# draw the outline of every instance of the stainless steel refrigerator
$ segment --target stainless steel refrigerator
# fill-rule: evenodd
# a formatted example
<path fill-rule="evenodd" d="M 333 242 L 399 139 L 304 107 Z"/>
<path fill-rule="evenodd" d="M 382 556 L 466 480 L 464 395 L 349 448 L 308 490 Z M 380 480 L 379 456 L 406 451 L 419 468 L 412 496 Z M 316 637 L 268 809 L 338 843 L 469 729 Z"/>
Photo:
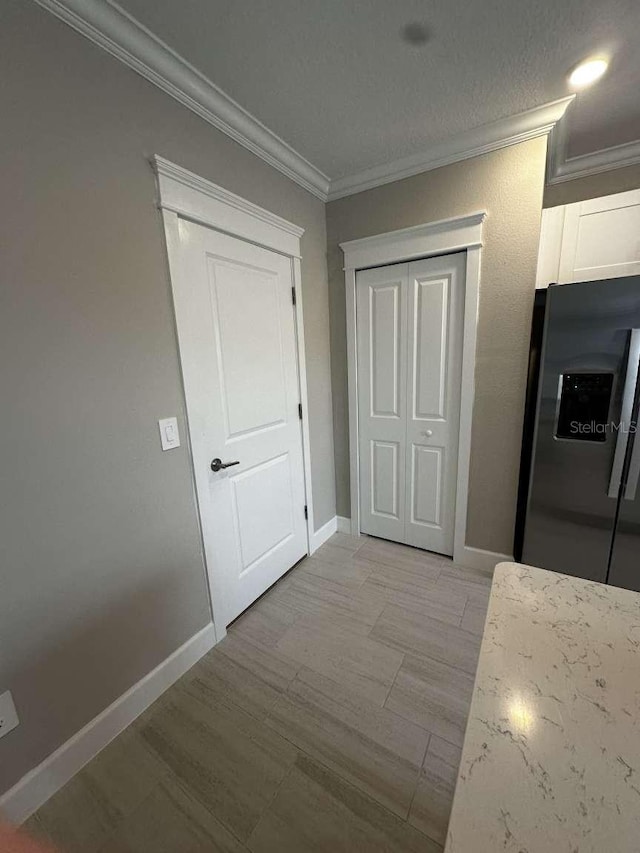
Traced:
<path fill-rule="evenodd" d="M 640 402 L 638 365 L 640 358 L 640 276 L 550 286 L 547 295 L 532 453 L 521 558 L 524 563 L 640 591 L 640 436 L 637 432 Z"/>

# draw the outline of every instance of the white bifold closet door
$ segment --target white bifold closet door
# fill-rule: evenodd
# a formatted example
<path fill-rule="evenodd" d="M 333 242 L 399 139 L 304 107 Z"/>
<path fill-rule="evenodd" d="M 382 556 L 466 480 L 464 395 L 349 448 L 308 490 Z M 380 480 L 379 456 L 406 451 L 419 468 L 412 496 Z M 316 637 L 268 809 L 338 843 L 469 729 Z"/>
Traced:
<path fill-rule="evenodd" d="M 449 555 L 453 554 L 463 331 L 465 253 L 460 253 L 359 271 L 356 278 L 357 306 L 359 451 L 361 532 Z"/>

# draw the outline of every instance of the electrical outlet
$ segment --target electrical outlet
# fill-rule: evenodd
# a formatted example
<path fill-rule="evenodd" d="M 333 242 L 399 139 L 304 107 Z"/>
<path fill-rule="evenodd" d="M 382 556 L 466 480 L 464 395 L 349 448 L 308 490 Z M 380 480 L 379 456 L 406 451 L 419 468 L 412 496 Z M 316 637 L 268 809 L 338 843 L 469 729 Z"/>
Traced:
<path fill-rule="evenodd" d="M 15 706 L 10 691 L 5 691 L 0 697 L 0 738 L 7 734 L 19 725 L 19 721 Z"/>

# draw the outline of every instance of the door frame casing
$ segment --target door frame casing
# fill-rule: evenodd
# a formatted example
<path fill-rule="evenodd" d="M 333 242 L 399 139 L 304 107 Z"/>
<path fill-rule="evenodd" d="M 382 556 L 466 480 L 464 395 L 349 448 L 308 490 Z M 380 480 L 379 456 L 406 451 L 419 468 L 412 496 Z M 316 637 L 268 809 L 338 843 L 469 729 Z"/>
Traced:
<path fill-rule="evenodd" d="M 174 302 L 174 319 L 189 438 L 189 457 L 192 473 L 203 554 L 214 626 L 217 643 L 226 635 L 226 628 L 222 604 L 224 600 L 221 573 L 217 572 L 212 555 L 208 551 L 202 524 L 202 506 L 206 498 L 201 492 L 204 487 L 195 469 L 192 448 L 193 443 L 180 346 L 180 337 L 175 310 L 175 285 L 182 274 L 180 259 L 179 218 L 185 219 L 275 252 L 290 259 L 295 297 L 294 315 L 300 400 L 302 407 L 302 440 L 306 512 L 307 553 L 311 552 L 314 523 L 311 470 L 308 397 L 304 333 L 300 243 L 304 229 L 155 154 L 150 161 L 156 174 L 158 194 L 158 203 L 163 223 L 171 289 Z"/>
<path fill-rule="evenodd" d="M 344 254 L 346 310 L 350 474 L 351 534 L 360 536 L 360 494 L 356 293 L 356 273 L 360 270 L 375 266 L 406 262 L 420 258 L 466 251 L 460 416 L 454 531 L 454 562 L 464 564 L 468 498 L 472 421 L 475 386 L 476 349 L 483 223 L 487 215 L 486 211 L 479 211 L 467 215 L 433 222 L 346 242 L 339 244 Z"/>

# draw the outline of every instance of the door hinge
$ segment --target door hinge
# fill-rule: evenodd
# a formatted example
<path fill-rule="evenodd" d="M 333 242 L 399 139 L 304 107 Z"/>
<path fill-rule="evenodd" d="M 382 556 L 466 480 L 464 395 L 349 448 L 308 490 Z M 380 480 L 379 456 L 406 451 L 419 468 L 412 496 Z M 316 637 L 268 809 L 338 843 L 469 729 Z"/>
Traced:
<path fill-rule="evenodd" d="M 302 405 L 300 402 L 298 405 L 298 409 L 299 419 L 302 420 L 303 418 L 303 410 Z"/>
<path fill-rule="evenodd" d="M 295 287 L 292 287 L 291 290 L 292 298 L 292 302 L 295 307 L 296 304 L 296 296 Z"/>
<path fill-rule="evenodd" d="M 304 511 L 305 519 L 308 519 L 308 507 L 306 504 L 304 507 Z"/>

